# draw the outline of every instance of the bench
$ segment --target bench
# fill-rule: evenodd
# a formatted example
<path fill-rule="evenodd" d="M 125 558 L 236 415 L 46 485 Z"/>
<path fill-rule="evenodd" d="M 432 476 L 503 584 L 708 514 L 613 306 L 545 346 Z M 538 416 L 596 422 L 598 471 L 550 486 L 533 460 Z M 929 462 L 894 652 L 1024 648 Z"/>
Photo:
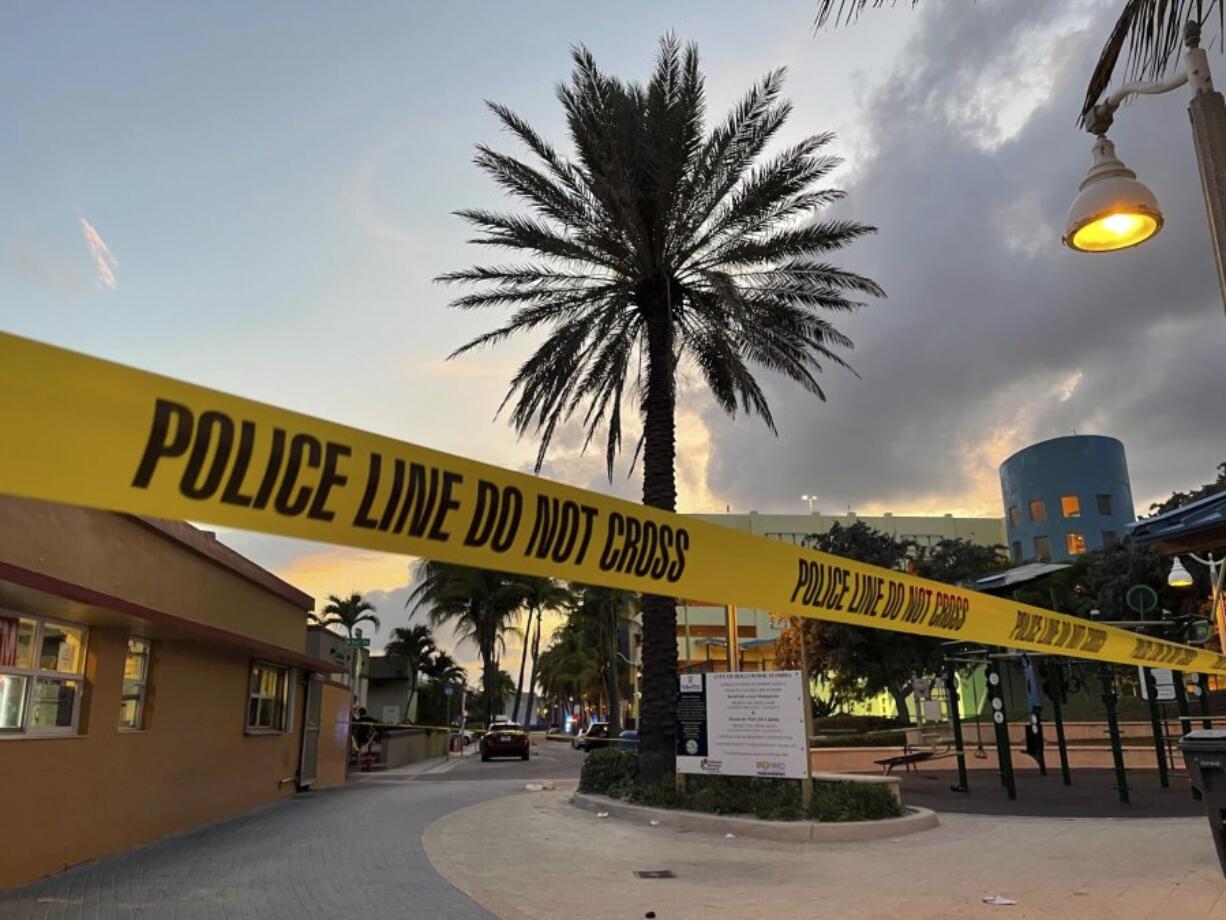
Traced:
<path fill-rule="evenodd" d="M 932 751 L 911 751 L 896 756 L 875 760 L 875 764 L 882 766 L 884 775 L 889 775 L 894 767 L 903 766 L 909 770 L 914 769 L 915 764 L 932 759 L 936 754 Z"/>

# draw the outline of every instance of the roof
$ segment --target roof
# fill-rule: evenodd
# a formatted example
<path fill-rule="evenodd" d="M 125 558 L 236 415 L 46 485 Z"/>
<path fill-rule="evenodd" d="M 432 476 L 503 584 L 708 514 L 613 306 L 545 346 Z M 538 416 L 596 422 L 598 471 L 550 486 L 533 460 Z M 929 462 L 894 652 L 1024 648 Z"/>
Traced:
<path fill-rule="evenodd" d="M 127 515 L 132 519 L 233 573 L 275 595 L 299 609 L 306 611 L 313 610 L 315 605 L 314 598 L 268 571 L 246 557 L 217 540 L 215 534 L 201 530 L 185 522 L 134 515 Z"/>
<path fill-rule="evenodd" d="M 1140 520 L 1128 526 L 1129 534 L 1140 543 L 1154 545 L 1157 549 L 1171 551 L 1192 551 L 1209 548 L 1226 544 L 1226 489 L 1186 504 L 1157 516 Z"/>
<path fill-rule="evenodd" d="M 1007 588 L 1037 579 L 1069 567 L 1070 564 L 1034 562 L 1011 568 L 973 581 L 966 586 L 978 591 L 988 592 Z"/>

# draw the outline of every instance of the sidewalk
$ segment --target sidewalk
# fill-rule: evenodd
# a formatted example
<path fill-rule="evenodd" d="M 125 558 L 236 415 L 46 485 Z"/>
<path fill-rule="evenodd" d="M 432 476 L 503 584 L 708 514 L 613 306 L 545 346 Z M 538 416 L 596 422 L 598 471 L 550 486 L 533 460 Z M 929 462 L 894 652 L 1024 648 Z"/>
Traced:
<path fill-rule="evenodd" d="M 424 849 L 438 873 L 503 920 L 643 918 L 649 910 L 660 920 L 775 917 L 906 918 L 986 917 L 1015 918 L 1226 918 L 1226 882 L 1220 874 L 1205 818 L 1157 818 L 1141 820 L 1008 817 L 942 814 L 940 828 L 902 838 L 831 846 L 785 844 L 755 839 L 732 839 L 596 817 L 569 804 L 571 786 L 552 791 L 518 794 L 482 802 L 439 819 L 423 833 Z M 676 879 L 639 879 L 633 871 L 671 869 Z M 981 901 L 991 894 L 1017 899 L 1016 907 L 988 906 Z"/>

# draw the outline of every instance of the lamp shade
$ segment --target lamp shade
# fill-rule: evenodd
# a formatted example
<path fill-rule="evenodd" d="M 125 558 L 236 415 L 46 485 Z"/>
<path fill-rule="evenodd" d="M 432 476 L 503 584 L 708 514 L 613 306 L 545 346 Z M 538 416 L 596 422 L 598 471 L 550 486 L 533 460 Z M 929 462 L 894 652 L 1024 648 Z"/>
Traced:
<path fill-rule="evenodd" d="M 1103 135 L 1096 139 L 1092 152 L 1092 165 L 1070 208 L 1062 241 L 1072 249 L 1085 252 L 1107 252 L 1131 247 L 1146 241 L 1162 228 L 1164 219 L 1155 196 L 1116 155 L 1113 143 Z"/>
<path fill-rule="evenodd" d="M 1192 587 L 1193 582 L 1192 576 L 1182 564 L 1179 557 L 1175 556 L 1172 567 L 1168 576 L 1168 584 L 1173 587 L 1180 588 Z"/>

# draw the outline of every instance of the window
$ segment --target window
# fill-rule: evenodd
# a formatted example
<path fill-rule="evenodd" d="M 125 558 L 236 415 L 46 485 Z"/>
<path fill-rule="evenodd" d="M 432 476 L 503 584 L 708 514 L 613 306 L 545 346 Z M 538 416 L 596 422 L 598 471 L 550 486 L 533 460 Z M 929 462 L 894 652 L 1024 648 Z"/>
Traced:
<path fill-rule="evenodd" d="M 16 613 L 0 611 L 0 732 L 17 734 L 52 733 L 71 733 L 76 730 L 82 691 L 87 632 L 86 628 Z"/>
<path fill-rule="evenodd" d="M 1117 544 L 1117 536 L 1115 531 L 1102 531 L 1102 548 L 1105 550 L 1112 550 Z"/>
<path fill-rule="evenodd" d="M 1041 522 L 1046 520 L 1046 511 L 1044 502 L 1041 500 L 1034 500 L 1029 503 L 1029 508 L 1030 518 L 1032 522 Z"/>
<path fill-rule="evenodd" d="M 1112 503 L 1110 494 L 1099 494 L 1096 496 L 1098 513 L 1102 516 L 1110 516 L 1112 513 Z"/>
<path fill-rule="evenodd" d="M 249 731 L 283 732 L 288 730 L 290 673 L 288 668 L 261 662 L 251 664 L 247 726 Z"/>
<path fill-rule="evenodd" d="M 149 640 L 130 636 L 127 645 L 121 699 L 119 723 L 120 728 L 135 730 L 144 728 L 144 715 L 151 646 Z"/>
<path fill-rule="evenodd" d="M 1020 563 L 1022 560 L 1022 545 L 1020 541 L 1015 541 L 1012 545 L 1012 558 L 1015 563 Z"/>
<path fill-rule="evenodd" d="M 1074 495 L 1066 495 L 1061 497 L 1061 507 L 1063 518 L 1078 518 L 1081 514 L 1079 498 Z"/>
<path fill-rule="evenodd" d="M 1079 555 L 1086 553 L 1086 543 L 1084 534 L 1073 532 L 1066 533 L 1066 548 L 1069 555 Z"/>
<path fill-rule="evenodd" d="M 1020 526 L 1021 522 L 1020 514 L 1020 510 L 1018 506 L 1011 506 L 1008 510 L 1008 516 L 1010 525 L 1015 527 Z"/>
<path fill-rule="evenodd" d="M 1042 561 L 1050 561 L 1051 555 L 1049 538 L 1045 536 L 1034 537 L 1034 554 L 1036 559 Z"/>

